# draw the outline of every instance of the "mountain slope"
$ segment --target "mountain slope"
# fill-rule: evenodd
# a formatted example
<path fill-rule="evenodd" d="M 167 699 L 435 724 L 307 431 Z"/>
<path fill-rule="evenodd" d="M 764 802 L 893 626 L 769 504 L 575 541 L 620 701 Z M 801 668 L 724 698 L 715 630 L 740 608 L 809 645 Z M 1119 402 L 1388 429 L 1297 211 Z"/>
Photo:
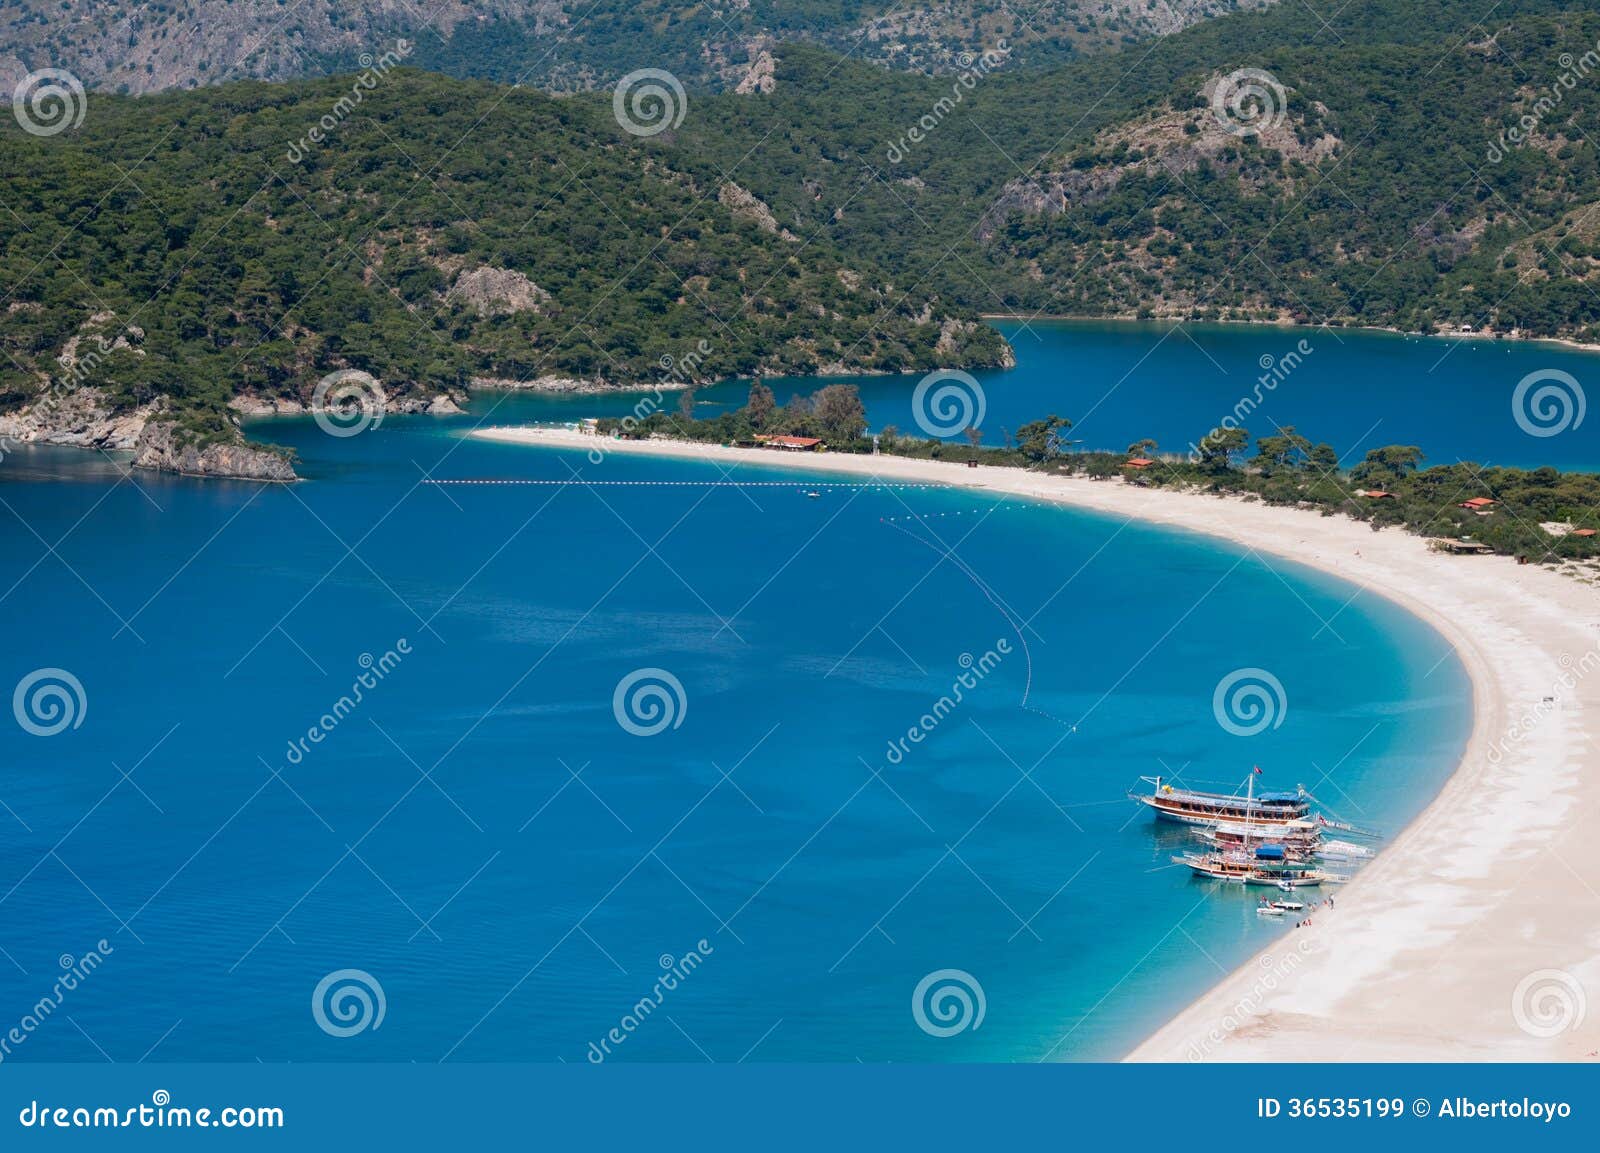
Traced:
<path fill-rule="evenodd" d="M 674 0 L 449 0 L 412 5 L 400 0 L 190 0 L 133 7 L 118 0 L 0 0 L 0 83 L 7 92 L 29 71 L 49 67 L 69 69 L 88 86 L 133 93 L 251 78 L 278 79 L 355 69 L 362 55 L 380 55 L 402 37 L 416 47 L 415 64 L 455 75 L 569 90 L 607 85 L 636 68 L 664 68 L 691 84 L 735 85 L 777 40 L 809 41 L 889 67 L 937 71 L 963 68 L 963 59 L 1006 41 L 1016 60 L 1050 60 L 1151 35 L 1164 35 L 1225 11 L 1264 5 L 1272 0 L 1072 0 L 1017 7 L 1004 0 L 741 0 L 702 6 Z"/>
<path fill-rule="evenodd" d="M 73 414 L 69 435 L 162 414 L 199 439 L 229 436 L 228 405 L 302 405 L 326 376 L 356 369 L 377 378 L 389 403 L 444 406 L 474 381 L 689 382 L 734 374 L 901 370 L 1004 362 L 1009 352 L 978 311 L 1262 319 L 1600 338 L 1600 90 L 1600 13 L 1567 11 L 1554 0 L 1502 0 L 1488 29 L 1469 0 L 1355 0 L 1328 23 L 1300 7 L 1223 18 L 1149 44 L 1048 69 L 952 78 L 889 72 L 809 47 L 779 49 L 773 89 L 749 94 L 691 94 L 680 123 L 656 135 L 630 136 L 608 92 L 560 98 L 400 69 L 378 80 L 249 84 L 136 100 L 95 95 L 83 125 L 50 137 L 0 132 L 11 212 L 0 216 L 0 410 L 37 409 L 41 389 L 93 395 L 94 412 Z"/>
<path fill-rule="evenodd" d="M 1490 28 L 1479 24 L 1485 6 L 1460 0 L 1356 0 L 1325 24 L 1299 5 L 1212 21 L 1139 49 L 1079 61 L 1045 73 L 1001 73 L 958 91 L 946 80 L 875 74 L 801 48 L 782 51 L 775 92 L 755 100 L 704 102 L 675 145 L 730 161 L 763 138 L 783 139 L 781 154 L 748 181 L 788 227 L 899 269 L 903 278 L 985 311 L 1294 319 L 1431 329 L 1463 325 L 1529 334 L 1600 337 L 1600 284 L 1589 284 L 1595 243 L 1582 208 L 1600 201 L 1600 14 L 1544 0 L 1515 0 L 1494 7 Z M 1271 109 L 1262 133 L 1240 132 L 1224 99 L 1221 116 L 1210 95 L 1258 71 Z M 1524 116 L 1537 123 L 1518 144 Z"/>
<path fill-rule="evenodd" d="M 144 413 L 157 402 L 195 436 L 228 436 L 230 402 L 304 404 L 327 374 L 355 370 L 375 377 L 390 404 L 428 405 L 477 381 L 689 384 L 734 374 L 910 370 L 948 364 L 999 363 L 1010 354 L 997 334 L 930 294 L 893 291 L 881 269 L 844 256 L 826 240 L 806 243 L 772 223 L 764 205 L 706 164 L 668 162 L 619 129 L 607 100 L 571 100 L 401 70 L 353 100 L 349 81 L 319 81 L 282 87 L 248 84 L 142 99 L 97 96 L 81 128 L 45 138 L 0 130 L 9 212 L 0 217 L 0 411 L 33 407 L 46 395 L 93 393 L 110 413 Z"/>

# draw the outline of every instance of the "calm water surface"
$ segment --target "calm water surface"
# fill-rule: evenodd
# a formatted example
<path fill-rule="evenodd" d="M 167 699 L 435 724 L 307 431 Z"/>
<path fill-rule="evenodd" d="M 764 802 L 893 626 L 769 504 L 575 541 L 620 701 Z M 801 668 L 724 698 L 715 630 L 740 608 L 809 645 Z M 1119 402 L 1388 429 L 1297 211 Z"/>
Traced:
<path fill-rule="evenodd" d="M 1440 637 L 1386 603 L 1313 573 L 1203 539 L 1048 507 L 945 490 L 848 488 L 765 469 L 733 474 L 765 485 L 430 486 L 422 476 L 715 482 L 722 470 L 696 463 L 584 456 L 462 440 L 467 420 L 391 419 L 356 438 L 336 441 L 305 421 L 276 422 L 266 435 L 299 449 L 308 483 L 290 488 L 120 475 L 108 464 L 70 450 L 18 452 L 0 466 L 5 691 L 39 668 L 70 670 L 83 684 L 81 724 L 50 737 L 0 726 L 0 1027 L 24 1019 L 72 961 L 105 939 L 113 950 L 7 1060 L 581 1060 L 692 949 L 703 961 L 612 1049 L 619 1060 L 1010 1060 L 1112 1058 L 1281 930 L 1258 922 L 1245 895 L 1214 890 L 1169 865 L 1182 834 L 1153 827 L 1124 797 L 1144 774 L 1233 788 L 1259 763 L 1267 786 L 1305 784 L 1342 816 L 1396 830 L 1429 799 L 1458 756 L 1470 719 L 1465 675 Z M 1146 333 L 1038 327 L 1044 348 L 1017 337 L 1023 367 L 989 388 L 997 419 L 1079 396 L 1068 367 L 1104 364 L 1141 339 L 1151 365 L 1182 347 Z M 939 969 L 964 969 L 984 990 L 983 1024 L 947 1039 L 925 1033 L 912 1015 L 912 989 Z M 382 1025 L 345 1039 L 319 1028 L 311 1006 L 319 980 L 343 968 L 367 971 L 383 989 Z M 1279 726 L 1241 737 L 1217 724 L 1212 691 L 1230 672 L 1266 668 L 1284 687 Z M 617 684 L 639 669 L 665 669 L 683 688 L 673 724 L 649 737 L 627 732 L 612 707 Z M 1110 443 L 1152 431 L 1118 415 L 1121 389 L 1093 415 Z M 910 382 L 875 380 L 869 390 L 875 420 L 893 420 Z M 924 719 L 972 662 L 989 669 L 955 709 Z M 1280 389 L 1287 421 L 1336 437 L 1335 401 L 1301 417 Z M 338 706 L 369 660 L 388 670 L 353 710 Z M 524 419 L 562 406 L 516 397 L 491 419 Z M 1167 405 L 1139 404 L 1133 415 L 1183 423 L 1172 380 Z M 1233 359 L 1249 360 L 1285 335 L 1268 331 Z M 926 739 L 890 751 L 915 726 Z"/>
<path fill-rule="evenodd" d="M 1518 383 L 1532 371 L 1557 370 L 1571 374 L 1589 395 L 1600 395 L 1600 358 L 1561 345 L 1462 338 L 1413 337 L 1383 332 L 1146 323 L 1042 321 L 999 323 L 1020 359 L 1017 369 L 976 371 L 985 395 L 987 444 L 998 443 L 1003 431 L 1054 412 L 1076 422 L 1072 435 L 1087 447 L 1120 451 L 1133 441 L 1152 436 L 1164 451 L 1181 452 L 1236 410 L 1252 435 L 1269 435 L 1285 425 L 1334 446 L 1349 467 L 1376 445 L 1419 444 L 1432 462 L 1600 470 L 1600 436 L 1592 419 L 1555 436 L 1531 436 L 1515 420 L 1512 402 Z M 627 413 L 635 399 L 501 397 L 493 422 Z M 889 424 L 917 433 L 911 398 L 917 377 L 849 378 L 861 387 L 875 428 Z M 741 380 L 701 391 L 702 414 L 742 404 L 749 386 Z M 770 381 L 780 401 L 819 382 L 808 378 Z"/>

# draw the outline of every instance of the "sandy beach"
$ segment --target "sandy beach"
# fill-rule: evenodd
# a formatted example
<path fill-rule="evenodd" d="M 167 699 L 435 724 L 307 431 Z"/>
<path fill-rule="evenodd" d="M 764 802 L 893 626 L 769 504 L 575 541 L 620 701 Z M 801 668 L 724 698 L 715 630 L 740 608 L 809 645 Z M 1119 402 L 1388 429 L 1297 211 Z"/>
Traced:
<path fill-rule="evenodd" d="M 1429 622 L 1454 645 L 1474 684 L 1474 725 L 1465 757 L 1438 797 L 1352 883 L 1334 891 L 1337 908 L 1317 910 L 1311 926 L 1290 931 L 1254 961 L 1226 977 L 1129 1055 L 1136 1061 L 1507 1061 L 1600 1059 L 1600 992 L 1600 836 L 1592 832 L 1600 807 L 1600 589 L 1542 567 L 1500 558 L 1436 555 L 1418 536 L 1309 512 L 1226 498 L 1142 489 L 1122 482 L 1046 477 L 1013 468 L 978 468 L 884 456 L 789 454 L 672 442 L 612 441 L 551 429 L 501 428 L 473 432 L 479 438 L 547 447 L 697 458 L 750 468 L 777 467 L 917 483 L 931 482 L 1061 504 L 1219 537 L 1260 553 L 1312 566 L 1388 599 Z"/>

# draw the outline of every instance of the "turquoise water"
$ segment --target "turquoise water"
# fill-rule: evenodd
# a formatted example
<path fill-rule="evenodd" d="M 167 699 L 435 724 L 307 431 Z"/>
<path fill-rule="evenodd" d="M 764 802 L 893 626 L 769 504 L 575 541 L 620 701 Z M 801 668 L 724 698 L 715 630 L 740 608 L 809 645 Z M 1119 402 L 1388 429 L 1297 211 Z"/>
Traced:
<path fill-rule="evenodd" d="M 1249 897 L 1199 884 L 1168 864 L 1183 836 L 1154 826 L 1124 798 L 1142 774 L 1233 787 L 1258 763 L 1269 788 L 1304 783 L 1344 817 L 1396 830 L 1448 775 L 1469 727 L 1468 684 L 1441 638 L 1391 605 L 1315 574 L 1204 539 L 1034 504 L 940 490 L 859 490 L 763 468 L 736 475 L 764 486 L 424 486 L 421 477 L 717 481 L 722 470 L 702 463 L 583 456 L 461 439 L 471 419 L 390 418 L 354 439 L 330 439 L 308 421 L 276 421 L 266 434 L 300 450 L 308 483 L 290 488 L 120 475 L 100 458 L 64 450 L 18 451 L 0 464 L 0 580 L 6 639 L 0 689 L 48 666 L 82 682 L 81 724 L 47 737 L 0 725 L 0 1026 L 25 1017 L 64 969 L 106 940 L 105 960 L 7 1055 L 8 1060 L 584 1060 L 613 1027 L 612 1060 L 1010 1060 L 1113 1058 L 1280 930 L 1258 922 Z M 918 981 L 943 968 L 969 972 L 985 993 L 982 1025 L 947 1038 L 925 1033 L 911 1011 Z M 1283 686 L 1281 724 L 1252 737 L 1230 734 L 1212 713 L 1218 681 L 1249 666 L 1269 670 Z M 325 975 L 363 969 L 383 988 L 382 1025 L 342 1038 L 318 1027 L 312 994 Z M 612 705 L 618 684 L 640 669 L 665 669 L 682 688 L 660 733 L 627 732 Z M 639 1000 L 693 951 L 701 960 L 635 1028 L 621 1024 Z M 1022 343 L 1015 391 L 1056 387 Z M 349 712 L 339 709 L 367 654 L 383 675 Z M 934 709 L 969 663 L 984 674 L 948 713 Z M 1074 332 L 1054 328 L 1048 366 L 1073 358 Z"/>

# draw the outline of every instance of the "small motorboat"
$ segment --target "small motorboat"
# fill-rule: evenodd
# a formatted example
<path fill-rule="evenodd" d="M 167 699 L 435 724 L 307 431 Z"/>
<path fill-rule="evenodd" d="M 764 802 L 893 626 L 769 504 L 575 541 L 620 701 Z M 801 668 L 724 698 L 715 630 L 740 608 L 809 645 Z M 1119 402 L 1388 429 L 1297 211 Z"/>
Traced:
<path fill-rule="evenodd" d="M 821 494 L 819 491 L 813 490 L 808 490 L 804 495 L 809 499 L 816 499 L 820 498 Z"/>
<path fill-rule="evenodd" d="M 1303 912 L 1306 906 L 1303 902 L 1283 900 L 1279 900 L 1270 902 L 1270 907 L 1277 911 L 1282 913 L 1293 912 L 1297 913 Z"/>
<path fill-rule="evenodd" d="M 1256 911 L 1258 915 L 1270 917 L 1281 917 L 1286 914 L 1286 910 L 1270 903 L 1257 906 Z"/>

